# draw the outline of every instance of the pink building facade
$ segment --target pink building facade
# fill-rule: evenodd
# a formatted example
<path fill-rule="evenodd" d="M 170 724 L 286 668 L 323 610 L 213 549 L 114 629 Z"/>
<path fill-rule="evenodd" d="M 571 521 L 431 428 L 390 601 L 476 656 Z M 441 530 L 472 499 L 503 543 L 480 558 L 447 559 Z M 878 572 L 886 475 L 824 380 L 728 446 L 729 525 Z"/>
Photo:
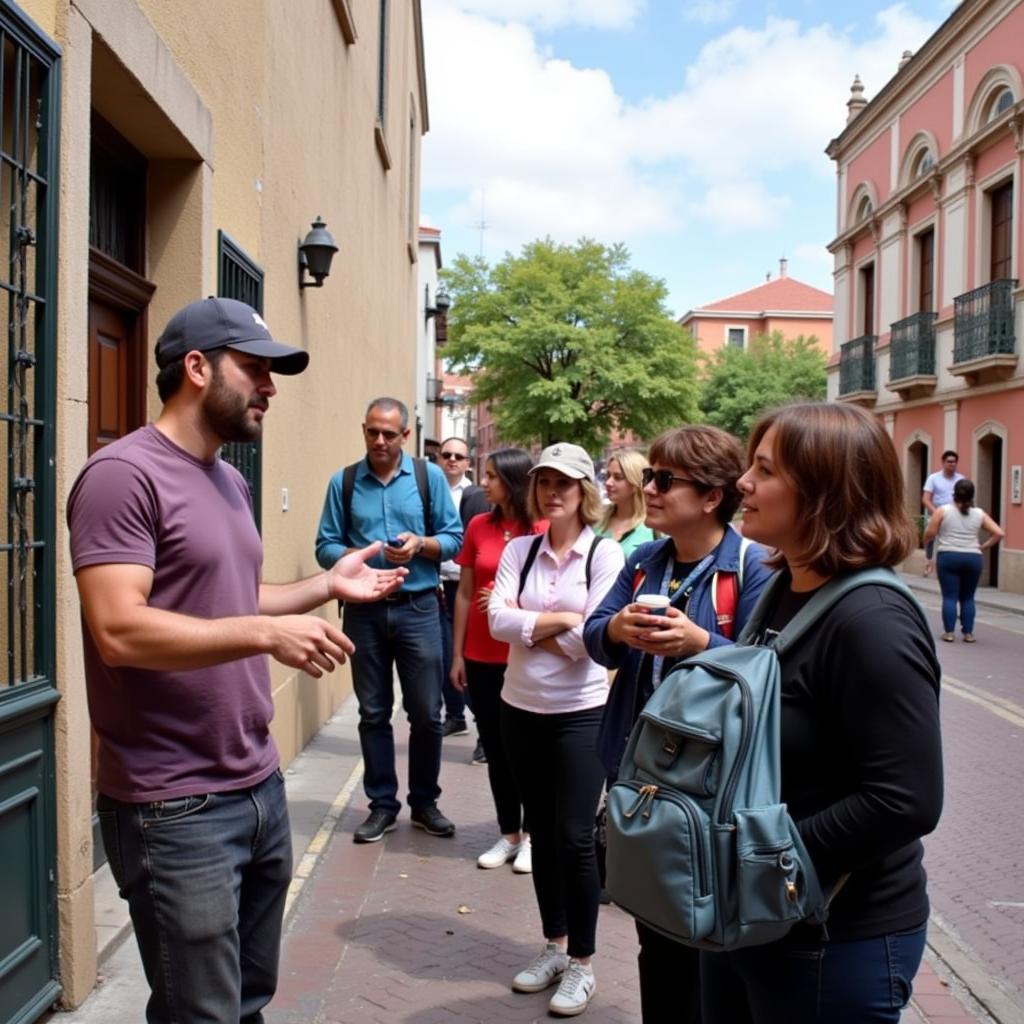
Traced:
<path fill-rule="evenodd" d="M 1007 529 L 1007 539 L 988 555 L 983 583 L 1024 593 L 1024 512 L 1021 477 L 1024 464 L 1024 371 L 1018 358 L 1024 326 L 1024 292 L 1019 282 L 1023 239 L 1020 203 L 1024 149 L 1024 0 L 965 0 L 914 56 L 906 55 L 895 76 L 867 103 L 859 79 L 853 85 L 846 128 L 827 148 L 837 167 L 837 234 L 829 247 L 835 258 L 834 346 L 829 369 L 829 398 L 862 404 L 882 418 L 902 457 L 911 513 L 918 514 L 924 478 L 938 467 L 943 449 L 959 452 L 961 471 L 976 482 L 978 503 Z"/>

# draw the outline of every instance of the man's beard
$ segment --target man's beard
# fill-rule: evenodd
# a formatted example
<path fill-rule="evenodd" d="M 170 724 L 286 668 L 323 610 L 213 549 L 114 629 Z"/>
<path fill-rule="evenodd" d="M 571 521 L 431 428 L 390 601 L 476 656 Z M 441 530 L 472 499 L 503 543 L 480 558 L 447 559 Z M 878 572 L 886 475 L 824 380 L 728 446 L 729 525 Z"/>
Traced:
<path fill-rule="evenodd" d="M 257 396 L 248 401 L 232 390 L 225 384 L 218 365 L 214 364 L 210 387 L 203 405 L 203 410 L 207 425 L 224 442 L 252 442 L 260 439 L 262 430 L 262 420 L 248 418 L 248 411 L 252 406 L 267 410 L 268 404 L 265 398 Z"/>

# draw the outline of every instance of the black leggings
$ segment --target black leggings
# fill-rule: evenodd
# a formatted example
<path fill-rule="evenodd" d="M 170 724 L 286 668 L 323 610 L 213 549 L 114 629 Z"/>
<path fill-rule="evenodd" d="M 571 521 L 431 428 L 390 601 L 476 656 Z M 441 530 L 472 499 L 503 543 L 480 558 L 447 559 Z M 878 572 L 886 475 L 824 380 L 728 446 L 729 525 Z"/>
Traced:
<path fill-rule="evenodd" d="M 487 770 L 500 832 L 505 835 L 527 830 L 519 791 L 501 735 L 500 724 L 501 694 L 506 666 L 504 663 L 487 663 L 465 659 L 466 679 L 480 740 L 487 758 Z"/>
<path fill-rule="evenodd" d="M 501 731 L 530 824 L 533 850 L 533 880 L 545 939 L 568 936 L 568 955 L 584 959 L 594 953 L 600 889 L 594 847 L 594 820 L 604 780 L 604 769 L 595 752 L 596 740 L 604 708 L 600 707 L 562 714 L 539 714 L 501 704 Z"/>

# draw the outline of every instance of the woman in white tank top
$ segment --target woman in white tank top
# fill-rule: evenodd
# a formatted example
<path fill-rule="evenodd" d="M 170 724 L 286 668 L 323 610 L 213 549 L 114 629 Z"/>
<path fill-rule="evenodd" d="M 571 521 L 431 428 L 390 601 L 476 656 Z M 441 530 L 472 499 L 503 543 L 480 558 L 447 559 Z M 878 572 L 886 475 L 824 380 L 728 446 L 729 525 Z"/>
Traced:
<path fill-rule="evenodd" d="M 958 606 L 964 642 L 974 643 L 975 593 L 983 567 L 982 552 L 998 543 L 1005 535 L 1003 529 L 983 510 L 974 506 L 975 487 L 972 481 L 962 478 L 954 486 L 952 504 L 939 507 L 929 523 L 924 538 L 926 542 L 938 537 L 936 563 L 942 595 L 943 641 L 954 642 Z M 979 538 L 983 529 L 989 535 L 984 541 Z"/>

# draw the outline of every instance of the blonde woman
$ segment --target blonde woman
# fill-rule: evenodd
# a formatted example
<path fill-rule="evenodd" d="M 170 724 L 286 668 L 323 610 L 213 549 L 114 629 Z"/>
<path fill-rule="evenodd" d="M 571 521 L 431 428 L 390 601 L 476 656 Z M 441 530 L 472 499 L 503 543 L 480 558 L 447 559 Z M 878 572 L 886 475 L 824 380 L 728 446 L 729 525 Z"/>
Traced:
<path fill-rule="evenodd" d="M 647 458 L 640 452 L 635 450 L 622 450 L 609 457 L 605 487 L 610 505 L 595 531 L 600 535 L 610 537 L 618 542 L 627 564 L 634 550 L 640 545 L 656 538 L 654 531 L 645 525 L 646 503 L 643 487 L 643 472 L 648 466 Z"/>
<path fill-rule="evenodd" d="M 531 471 L 529 506 L 533 520 L 547 519 L 548 528 L 541 536 L 510 539 L 502 554 L 487 612 L 493 639 L 509 644 L 509 656 L 501 696 L 500 726 L 506 750 L 530 825 L 534 884 L 545 944 L 539 955 L 511 983 L 516 992 L 539 992 L 558 982 L 548 1010 L 556 1015 L 573 1016 L 584 1011 L 596 987 L 592 966 L 600 890 L 592 828 L 605 774 L 595 748 L 608 688 L 606 670 L 590 659 L 583 643 L 583 622 L 599 605 L 624 565 L 619 545 L 597 537 L 592 527 L 602 513 L 592 460 L 582 448 L 565 442 L 546 448 Z"/>

